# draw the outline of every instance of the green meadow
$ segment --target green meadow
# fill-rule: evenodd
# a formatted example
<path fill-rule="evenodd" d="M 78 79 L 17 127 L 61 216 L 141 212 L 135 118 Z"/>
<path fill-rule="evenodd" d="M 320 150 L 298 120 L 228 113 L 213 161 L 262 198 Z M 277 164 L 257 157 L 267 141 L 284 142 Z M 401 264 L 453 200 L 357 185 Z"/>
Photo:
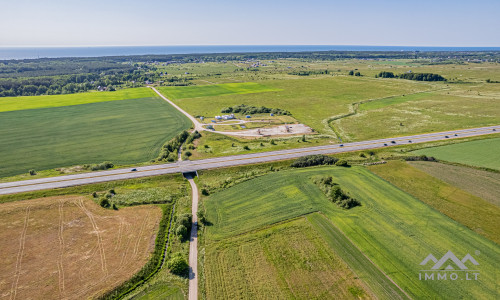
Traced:
<path fill-rule="evenodd" d="M 153 97 L 157 96 L 151 89 L 143 87 L 144 88 L 138 88 L 124 89 L 111 92 L 92 92 L 72 94 L 62 95 L 27 96 L 17 97 L 8 97 L 0 98 L 0 112 L 23 110 L 32 109 L 68 106 L 86 104 L 113 101 L 131 99 L 135 99 Z"/>
<path fill-rule="evenodd" d="M 227 95 L 241 94 L 260 93 L 264 92 L 277 91 L 277 90 L 255 82 L 245 82 L 243 83 L 229 83 L 210 85 L 186 86 L 175 86 L 161 87 L 160 91 L 166 95 L 171 100 L 176 100 L 180 99 L 204 97 Z"/>
<path fill-rule="evenodd" d="M 442 160 L 474 166 L 500 170 L 500 138 L 495 138 L 491 139 L 487 139 L 454 144 L 436 147 L 426 148 L 413 152 L 418 155 L 423 155 L 432 156 Z"/>
<path fill-rule="evenodd" d="M 497 279 L 499 275 L 496 263 L 500 258 L 500 246 L 447 217 L 419 200 L 363 168 L 321 167 L 278 172 L 256 178 L 239 184 L 211 195 L 204 202 L 207 218 L 213 225 L 206 228 L 207 243 L 216 242 L 312 212 L 321 211 L 353 244 L 412 298 L 437 298 L 454 299 L 462 297 L 480 299 L 491 299 L 497 295 Z M 474 256 L 477 249 L 481 253 L 476 257 L 480 265 L 480 281 L 443 281 L 419 280 L 420 262 L 431 253 L 439 258 L 450 250 L 461 259 L 468 253 Z M 327 200 L 310 178 L 319 175 L 328 175 L 353 197 L 361 201 L 362 206 L 345 211 L 339 208 Z M 218 262 L 228 267 L 233 266 L 236 262 L 229 257 Z"/>
<path fill-rule="evenodd" d="M 426 83 L 398 80 L 388 81 L 375 80 L 374 78 L 356 78 L 339 76 L 335 77 L 330 76 L 324 77 L 259 81 L 257 86 L 265 86 L 267 93 L 240 93 L 226 92 L 216 85 L 180 87 L 164 87 L 159 90 L 192 115 L 211 116 L 219 115 L 222 108 L 242 104 L 284 109 L 290 111 L 295 119 L 313 128 L 318 132 L 322 133 L 331 131 L 326 120 L 334 116 L 341 115 L 349 112 L 349 108 L 351 103 L 360 101 L 425 91 L 431 89 L 430 85 Z M 177 93 L 177 92 L 186 90 L 186 92 Z"/>
<path fill-rule="evenodd" d="M 105 161 L 110 161 L 116 164 L 127 164 L 147 161 L 156 157 L 162 145 L 181 131 L 192 126 L 189 120 L 170 105 L 158 97 L 151 98 L 133 99 L 57 107 L 51 107 L 3 112 L 0 113 L 0 152 L 2 156 L 0 163 L 0 177 L 9 176 L 27 172 L 31 169 L 40 170 L 76 165 L 98 163 Z"/>

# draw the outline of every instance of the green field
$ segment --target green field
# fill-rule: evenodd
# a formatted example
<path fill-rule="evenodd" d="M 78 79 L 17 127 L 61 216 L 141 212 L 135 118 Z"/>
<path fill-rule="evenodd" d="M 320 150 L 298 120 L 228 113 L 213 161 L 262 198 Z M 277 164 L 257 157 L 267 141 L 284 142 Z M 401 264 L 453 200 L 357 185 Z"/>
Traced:
<path fill-rule="evenodd" d="M 500 208 L 489 202 L 464 190 L 462 185 L 452 185 L 438 179 L 414 167 L 408 163 L 400 161 L 392 161 L 386 164 L 370 166 L 369 169 L 376 174 L 386 180 L 410 194 L 454 220 L 466 226 L 470 229 L 500 245 L 500 228 L 497 223 L 500 221 Z M 438 169 L 443 167 L 445 171 L 447 166 L 438 163 L 434 163 L 433 169 Z M 466 181 L 463 174 L 458 174 L 457 180 Z M 485 193 L 491 193 L 495 190 L 484 190 Z"/>
<path fill-rule="evenodd" d="M 163 143 L 175 136 L 178 132 L 191 126 L 190 121 L 161 98 L 153 98 L 134 99 L 68 106 L 12 111 L 0 113 L 0 152 L 2 156 L 0 163 L 0 177 L 9 176 L 27 172 L 31 169 L 40 170 L 66 166 L 96 163 L 110 161 L 116 164 L 127 164 L 147 161 L 155 157 Z"/>
<path fill-rule="evenodd" d="M 418 155 L 423 155 L 432 156 L 442 160 L 474 166 L 500 170 L 500 138 L 495 138 L 489 139 L 461 143 L 437 147 L 427 148 L 413 152 Z"/>
<path fill-rule="evenodd" d="M 207 240 L 220 240 L 313 211 L 321 211 L 369 258 L 386 274 L 390 276 L 406 293 L 415 298 L 444 298 L 455 299 L 459 297 L 489 299 L 497 295 L 497 279 L 500 274 L 495 266 L 500 257 L 500 246 L 479 235 L 442 214 L 363 168 L 353 167 L 348 169 L 336 167 L 323 167 L 273 173 L 244 182 L 210 196 L 204 201 L 208 220 L 214 224 L 207 227 L 206 234 Z M 453 251 L 460 258 L 479 249 L 481 254 L 477 258 L 480 264 L 481 280 L 457 282 L 449 281 L 420 281 L 417 276 L 422 268 L 419 264 L 430 252 L 439 258 L 449 250 Z M 362 206 L 345 211 L 330 203 L 310 179 L 317 175 L 329 175 L 355 198 L 361 201 Z M 230 265 L 234 263 L 230 259 L 225 262 Z"/>
<path fill-rule="evenodd" d="M 431 86 L 426 83 L 406 81 L 382 81 L 371 78 L 362 78 L 336 77 L 329 77 L 310 79 L 295 79 L 258 81 L 259 85 L 265 86 L 271 92 L 263 93 L 237 94 L 233 93 L 217 97 L 218 91 L 211 94 L 204 91 L 204 89 L 213 89 L 213 86 L 186 87 L 169 87 L 159 88 L 168 98 L 171 94 L 175 103 L 191 114 L 209 117 L 220 115 L 223 108 L 242 104 L 284 109 L 290 111 L 294 118 L 320 132 L 329 132 L 330 130 L 326 122 L 328 118 L 348 112 L 350 103 L 365 100 L 400 95 L 429 90 Z M 192 89 L 197 92 L 177 95 L 168 90 L 182 90 L 186 88 Z M 176 97 L 183 97 L 183 99 L 175 101 Z"/>
<path fill-rule="evenodd" d="M 304 217 L 287 223 L 278 225 L 256 232 L 210 244 L 206 246 L 205 274 L 207 281 L 205 285 L 207 299 L 348 299 L 373 298 L 371 293 L 340 258 L 335 254 L 321 236 Z"/>
<path fill-rule="evenodd" d="M 188 86 L 177 86 L 161 87 L 160 91 L 166 95 L 171 100 L 191 98 L 205 97 L 226 95 L 243 94 L 258 93 L 275 91 L 279 91 L 279 90 L 265 86 L 261 84 L 253 82 L 247 82 L 243 83 L 230 83 L 210 85 Z"/>
<path fill-rule="evenodd" d="M 95 92 L 61 95 L 27 96 L 19 97 L 8 97 L 0 98 L 0 112 L 23 110 L 53 107 L 58 107 L 76 105 L 95 103 L 122 100 L 154 97 L 157 95 L 151 89 L 143 87 L 145 88 L 135 88 L 119 90 L 111 92 Z"/>
<path fill-rule="evenodd" d="M 410 165 L 423 171 L 434 177 L 479 197 L 487 201 L 500 207 L 500 173 L 491 172 L 468 167 L 421 161 L 416 161 L 414 162 L 410 162 Z"/>
<path fill-rule="evenodd" d="M 379 109 L 388 106 L 392 105 L 406 102 L 410 101 L 414 101 L 424 99 L 428 96 L 428 93 L 417 93 L 415 94 L 407 95 L 394 97 L 390 97 L 373 101 L 366 102 L 361 104 L 360 107 L 361 110 L 368 110 Z"/>

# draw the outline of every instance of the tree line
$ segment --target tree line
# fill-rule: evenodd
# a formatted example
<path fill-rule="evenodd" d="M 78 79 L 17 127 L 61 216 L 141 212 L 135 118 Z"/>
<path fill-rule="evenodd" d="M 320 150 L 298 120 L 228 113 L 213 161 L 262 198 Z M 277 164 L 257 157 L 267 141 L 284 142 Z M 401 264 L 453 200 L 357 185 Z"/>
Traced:
<path fill-rule="evenodd" d="M 278 115 L 292 115 L 289 111 L 277 108 L 270 108 L 262 106 L 261 107 L 251 106 L 243 104 L 239 105 L 236 105 L 232 107 L 227 107 L 222 109 L 220 113 L 236 113 L 247 114 L 272 113 Z"/>
<path fill-rule="evenodd" d="M 438 74 L 430 73 L 405 73 L 397 75 L 396 76 L 393 72 L 383 71 L 378 74 L 374 76 L 377 78 L 398 78 L 410 80 L 423 81 L 447 81 L 445 78 Z"/>

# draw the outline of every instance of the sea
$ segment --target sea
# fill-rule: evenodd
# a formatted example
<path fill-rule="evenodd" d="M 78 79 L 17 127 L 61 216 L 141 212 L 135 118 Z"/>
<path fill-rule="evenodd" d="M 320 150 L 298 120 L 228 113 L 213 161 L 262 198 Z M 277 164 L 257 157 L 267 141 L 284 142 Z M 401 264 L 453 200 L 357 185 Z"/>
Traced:
<path fill-rule="evenodd" d="M 200 45 L 198 46 L 103 46 L 81 47 L 0 47 L 0 60 L 21 59 L 51 58 L 72 57 L 92 57 L 115 56 L 145 55 L 152 54 L 160 55 L 165 54 L 195 54 L 218 53 L 272 52 L 290 52 L 313 51 L 422 51 L 500 51 L 500 47 L 433 47 L 411 46 L 367 46 L 345 45 L 210 45 Z"/>

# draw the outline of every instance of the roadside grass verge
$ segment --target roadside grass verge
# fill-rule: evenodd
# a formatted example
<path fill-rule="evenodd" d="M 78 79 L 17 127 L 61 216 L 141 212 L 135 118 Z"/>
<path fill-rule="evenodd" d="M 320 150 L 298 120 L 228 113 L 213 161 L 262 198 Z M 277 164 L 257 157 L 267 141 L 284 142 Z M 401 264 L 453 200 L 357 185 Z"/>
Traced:
<path fill-rule="evenodd" d="M 500 138 L 496 138 L 492 139 L 488 139 L 461 143 L 437 147 L 428 148 L 415 151 L 415 154 L 422 155 L 432 156 L 442 160 L 468 165 L 493 169 L 500 170 Z"/>
<path fill-rule="evenodd" d="M 154 97 L 156 95 L 150 88 L 131 88 L 129 89 L 123 89 L 111 92 L 90 92 L 73 94 L 59 95 L 26 96 L 18 97 L 4 97 L 0 99 L 0 112 L 23 110 L 56 107 L 79 105 L 84 104 L 104 102 L 121 100 L 136 99 Z"/>
<path fill-rule="evenodd" d="M 115 164 L 128 164 L 147 161 L 156 157 L 163 143 L 173 137 L 181 131 L 191 127 L 191 123 L 187 118 L 159 97 L 149 98 L 105 102 L 62 107 L 5 112 L 0 113 L 0 133 L 2 160 L 0 164 L 0 177 L 10 176 L 27 172 L 32 168 L 37 171 L 59 167 L 98 163 L 109 160 Z"/>
<path fill-rule="evenodd" d="M 273 88 L 254 82 L 245 82 L 243 83 L 229 83 L 210 85 L 186 86 L 178 86 L 160 87 L 159 90 L 166 95 L 166 97 L 172 100 L 191 98 L 204 97 L 217 96 L 235 94 L 241 94 L 258 93 L 274 91 L 279 91 L 279 89 Z"/>

